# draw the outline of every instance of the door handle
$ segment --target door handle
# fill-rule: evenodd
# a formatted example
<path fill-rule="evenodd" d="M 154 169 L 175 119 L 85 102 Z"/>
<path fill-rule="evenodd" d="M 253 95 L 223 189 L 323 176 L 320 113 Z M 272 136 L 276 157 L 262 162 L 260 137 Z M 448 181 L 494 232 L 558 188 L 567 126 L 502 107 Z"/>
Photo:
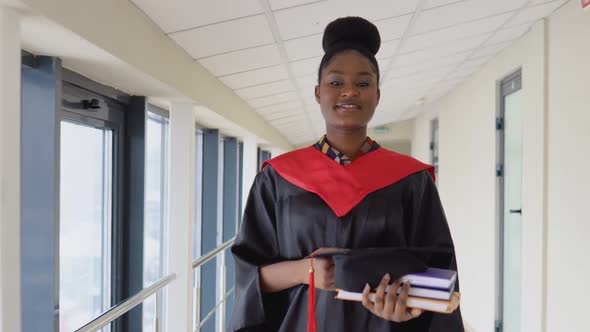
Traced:
<path fill-rule="evenodd" d="M 515 213 L 522 214 L 522 209 L 512 210 L 512 209 L 508 211 L 512 214 Z"/>

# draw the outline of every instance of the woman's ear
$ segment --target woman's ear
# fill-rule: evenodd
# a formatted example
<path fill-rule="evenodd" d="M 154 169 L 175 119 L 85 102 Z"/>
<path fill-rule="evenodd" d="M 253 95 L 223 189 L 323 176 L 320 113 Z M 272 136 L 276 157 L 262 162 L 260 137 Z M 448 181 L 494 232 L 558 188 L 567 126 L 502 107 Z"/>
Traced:
<path fill-rule="evenodd" d="M 319 85 L 317 85 L 315 86 L 315 90 L 314 92 L 315 98 L 319 105 L 320 101 L 320 94 Z"/>
<path fill-rule="evenodd" d="M 378 102 L 376 103 L 379 103 L 380 99 L 380 94 L 381 96 L 380 89 L 381 88 L 377 88 L 377 98 Z"/>

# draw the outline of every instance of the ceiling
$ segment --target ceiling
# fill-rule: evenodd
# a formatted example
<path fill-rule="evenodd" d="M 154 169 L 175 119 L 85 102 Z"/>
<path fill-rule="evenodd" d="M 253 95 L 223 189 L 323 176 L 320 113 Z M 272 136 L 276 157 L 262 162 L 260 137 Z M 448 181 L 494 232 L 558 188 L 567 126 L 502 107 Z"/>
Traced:
<path fill-rule="evenodd" d="M 476 71 L 499 52 L 528 31 L 534 22 L 549 15 L 569 0 L 299 0 L 129 0 L 162 29 L 164 33 L 251 106 L 294 145 L 311 142 L 324 133 L 324 122 L 313 94 L 313 90 L 317 80 L 317 69 L 322 55 L 321 40 L 324 27 L 335 18 L 345 16 L 361 16 L 373 22 L 380 29 L 382 45 L 377 57 L 382 75 L 380 104 L 371 125 L 375 126 L 402 120 L 414 115 L 419 105 L 432 102 L 443 96 Z"/>

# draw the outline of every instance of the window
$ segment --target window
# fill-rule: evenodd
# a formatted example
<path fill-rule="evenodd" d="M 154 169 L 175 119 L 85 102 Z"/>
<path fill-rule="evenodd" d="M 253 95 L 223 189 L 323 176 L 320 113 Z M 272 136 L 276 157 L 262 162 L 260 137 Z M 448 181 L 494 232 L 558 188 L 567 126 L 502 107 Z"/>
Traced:
<path fill-rule="evenodd" d="M 73 331 L 99 315 L 111 306 L 111 257 L 113 182 L 113 134 L 111 130 L 63 120 L 61 126 L 60 226 L 60 331 Z"/>
<path fill-rule="evenodd" d="M 258 168 L 256 169 L 260 170 L 262 166 L 265 161 L 271 159 L 271 154 L 269 151 L 263 150 L 260 148 L 258 148 Z"/>
<path fill-rule="evenodd" d="M 167 203 L 167 185 L 168 135 L 169 121 L 162 111 L 157 113 L 147 112 L 145 139 L 145 207 L 143 248 L 144 252 L 143 273 L 143 288 L 148 287 L 164 276 L 166 272 L 166 259 L 167 227 L 166 217 Z M 162 303 L 156 303 L 156 297 L 152 296 L 143 303 L 143 331 L 154 331 L 158 318 L 163 317 Z M 163 325 L 160 320 L 160 330 Z"/>
<path fill-rule="evenodd" d="M 431 141 L 430 145 L 431 157 L 431 163 L 434 168 L 435 176 L 438 182 L 439 157 L 439 153 L 438 149 L 439 145 L 439 130 L 438 119 L 433 119 L 431 122 Z"/>
<path fill-rule="evenodd" d="M 114 296 L 117 286 L 114 282 L 115 269 L 117 265 L 116 258 L 115 237 L 120 218 L 121 151 L 123 123 L 123 111 L 126 107 L 121 103 L 64 81 L 60 128 L 60 173 L 59 272 L 60 331 L 76 330 L 110 308 L 116 300 Z M 101 330 L 110 332 L 110 325 Z"/>

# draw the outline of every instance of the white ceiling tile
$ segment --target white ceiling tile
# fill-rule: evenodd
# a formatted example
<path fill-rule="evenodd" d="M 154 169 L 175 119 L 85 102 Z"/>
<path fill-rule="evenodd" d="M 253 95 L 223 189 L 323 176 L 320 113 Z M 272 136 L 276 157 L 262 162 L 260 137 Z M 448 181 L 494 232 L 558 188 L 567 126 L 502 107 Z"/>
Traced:
<path fill-rule="evenodd" d="M 287 79 L 289 78 L 288 73 L 285 67 L 281 65 L 260 69 L 245 72 L 221 77 L 220 80 L 229 87 L 233 89 L 237 89 L 255 85 Z"/>
<path fill-rule="evenodd" d="M 307 92 L 306 94 L 302 94 L 303 101 L 305 105 L 306 108 L 313 107 L 311 108 L 318 107 L 319 105 L 315 97 L 315 93 L 313 91 L 311 92 Z"/>
<path fill-rule="evenodd" d="M 508 26 L 512 26 L 522 24 L 522 23 L 533 22 L 537 20 L 548 16 L 552 14 L 558 8 L 563 5 L 564 1 L 553 1 L 548 3 L 529 7 L 523 10 L 515 17 L 509 22 Z"/>
<path fill-rule="evenodd" d="M 381 39 L 383 41 L 387 41 L 401 38 L 403 35 L 407 27 L 412 16 L 412 14 L 402 16 L 385 19 L 374 22 L 380 33 Z"/>
<path fill-rule="evenodd" d="M 325 120 L 321 112 L 320 106 L 316 104 L 316 106 L 314 107 L 308 107 L 308 115 L 313 123 L 317 123 L 319 122 L 323 124 L 325 121 Z"/>
<path fill-rule="evenodd" d="M 372 127 L 390 123 L 396 120 L 397 116 L 395 111 L 393 111 L 393 106 L 384 105 L 377 108 L 373 117 L 370 123 Z"/>
<path fill-rule="evenodd" d="M 464 83 L 465 78 L 453 78 L 451 79 L 446 79 L 440 82 L 441 85 L 446 86 L 451 86 L 456 87 L 462 83 L 463 81 Z"/>
<path fill-rule="evenodd" d="M 168 33 L 191 28 L 203 26 L 214 23 L 262 13 L 264 12 L 258 0 L 218 0 L 214 1 L 200 0 L 170 0 L 166 1 L 156 0 L 131 0 L 134 4 L 153 20 L 164 32 Z"/>
<path fill-rule="evenodd" d="M 285 133 L 289 134 L 291 136 L 298 136 L 305 133 L 302 133 L 302 131 L 309 132 L 309 122 L 304 119 L 299 119 L 301 120 L 291 122 L 287 122 L 279 123 L 275 124 L 274 126 L 279 129 Z"/>
<path fill-rule="evenodd" d="M 273 13 L 279 30 L 280 35 L 283 40 L 287 40 L 303 36 L 322 33 L 326 25 L 333 20 L 340 16 L 337 10 L 334 10 L 329 1 L 324 1 L 282 10 Z"/>
<path fill-rule="evenodd" d="M 293 100 L 295 101 L 290 101 L 279 104 L 271 105 L 272 106 L 261 107 L 254 109 L 259 113 L 265 115 L 265 114 L 269 114 L 275 112 L 279 112 L 295 110 L 297 109 L 302 110 L 305 108 L 299 100 Z"/>
<path fill-rule="evenodd" d="M 214 55 L 273 43 L 274 39 L 264 15 L 259 15 L 210 25 L 201 28 L 193 29 L 171 34 L 169 36 L 188 52 L 194 58 L 201 58 Z M 235 32 L 240 30 L 240 34 Z"/>
<path fill-rule="evenodd" d="M 269 114 L 264 115 L 264 117 L 268 122 L 276 121 L 284 119 L 295 119 L 299 118 L 303 115 L 305 115 L 304 111 L 297 109 L 292 109 L 294 110 L 289 110 L 281 112 L 267 113 Z"/>
<path fill-rule="evenodd" d="M 447 42 L 481 34 L 495 31 L 503 25 L 511 15 L 510 13 L 506 14 L 502 14 L 487 18 L 471 22 L 454 25 L 454 26 L 412 36 L 406 39 L 401 52 L 408 52 L 422 49 L 446 43 Z"/>
<path fill-rule="evenodd" d="M 465 60 L 469 55 L 466 51 L 461 53 L 455 54 L 449 56 L 433 58 L 428 60 L 422 61 L 412 64 L 401 65 L 397 64 L 392 67 L 390 73 L 389 72 L 390 77 L 402 77 L 421 72 L 423 72 L 442 67 L 457 65 Z"/>
<path fill-rule="evenodd" d="M 321 56 L 317 57 L 307 59 L 291 62 L 290 65 L 293 73 L 296 77 L 307 76 L 314 74 L 317 76 L 317 74 L 322 57 Z"/>
<path fill-rule="evenodd" d="M 445 70 L 449 71 L 454 67 L 460 64 L 462 62 L 457 62 L 442 66 L 421 67 L 421 68 L 416 66 L 408 67 L 404 67 L 397 69 L 392 69 L 391 73 L 390 73 L 389 77 L 393 79 L 401 79 L 406 78 L 410 79 L 414 77 L 424 75 L 429 76 L 431 72 L 441 70 Z"/>
<path fill-rule="evenodd" d="M 314 142 L 318 140 L 319 138 L 320 137 L 325 134 L 326 130 L 326 127 L 324 122 L 322 123 L 315 124 L 313 125 L 313 129 L 317 134 L 317 136 L 314 136 L 313 139 Z"/>
<path fill-rule="evenodd" d="M 491 56 L 495 55 L 504 49 L 512 43 L 512 41 L 508 41 L 510 42 L 505 42 L 498 44 L 492 45 L 488 43 L 483 47 L 476 50 L 471 56 L 471 58 L 475 58 L 482 57 Z"/>
<path fill-rule="evenodd" d="M 268 67 L 280 64 L 281 60 L 280 54 L 276 45 L 269 45 L 260 47 L 238 51 L 198 60 L 198 62 L 207 68 L 214 76 L 222 76 L 257 69 L 264 67 Z"/>
<path fill-rule="evenodd" d="M 402 78 L 397 77 L 393 77 L 389 78 L 383 83 L 382 88 L 383 89 L 395 88 L 396 89 L 408 87 L 415 87 L 429 84 L 435 81 L 438 81 L 446 77 L 449 72 L 452 71 L 453 67 L 444 67 L 420 73 L 415 74 L 411 76 L 407 76 Z"/>
<path fill-rule="evenodd" d="M 393 58 L 381 58 L 376 60 L 379 66 L 381 76 L 382 75 L 383 75 L 385 70 L 387 69 L 392 59 Z"/>
<path fill-rule="evenodd" d="M 400 16 L 414 12 L 419 0 L 405 0 L 401 1 L 381 0 L 366 0 L 362 1 L 354 0 L 329 0 L 277 11 L 274 14 L 282 40 L 287 40 L 303 36 L 322 33 L 327 24 L 339 17 L 350 16 L 360 16 L 372 21 Z"/>
<path fill-rule="evenodd" d="M 435 8 L 433 7 L 438 7 L 455 3 L 463 1 L 467 1 L 465 0 L 427 0 L 425 6 L 424 4 L 423 10 L 428 9 Z"/>
<path fill-rule="evenodd" d="M 492 56 L 484 56 L 486 57 L 482 57 L 470 59 L 462 64 L 463 67 L 479 67 L 486 64 L 488 62 L 494 57 Z"/>
<path fill-rule="evenodd" d="M 531 24 L 526 24 L 518 26 L 500 30 L 489 40 L 488 39 L 487 44 L 492 45 L 500 43 L 517 39 L 524 35 L 524 34 L 530 30 Z"/>
<path fill-rule="evenodd" d="M 303 137 L 307 138 L 312 135 L 312 130 L 307 122 L 309 121 L 302 120 L 290 123 L 289 122 L 285 123 L 275 124 L 274 127 L 291 139 L 297 139 Z"/>
<path fill-rule="evenodd" d="M 569 1 L 570 0 L 531 0 L 529 6 L 533 6 L 541 4 L 549 3 L 550 2 L 554 2 L 563 4 Z"/>
<path fill-rule="evenodd" d="M 315 75 L 310 75 L 306 76 L 300 77 L 296 79 L 297 83 L 299 89 L 307 95 L 311 93 L 313 94 L 315 87 L 317 84 L 317 76 Z"/>
<path fill-rule="evenodd" d="M 297 6 L 304 4 L 312 3 L 322 1 L 324 0 L 269 0 L 270 6 L 273 11 Z"/>
<path fill-rule="evenodd" d="M 379 52 L 377 53 L 376 58 L 380 59 L 392 57 L 397 49 L 400 42 L 400 40 L 394 40 L 382 43 Z"/>
<path fill-rule="evenodd" d="M 400 0 L 396 1 L 386 0 L 366 0 L 362 1 L 354 0 L 328 0 L 334 8 L 338 8 L 344 11 L 341 16 L 359 16 L 367 19 L 371 21 L 400 16 L 415 12 L 419 0 Z"/>
<path fill-rule="evenodd" d="M 413 53 L 402 54 L 393 58 L 393 62 L 392 67 L 415 66 L 423 64 L 429 62 L 444 61 L 443 59 L 450 57 L 459 57 L 464 56 L 466 59 L 474 50 L 470 50 L 459 52 L 454 52 L 449 54 L 443 55 L 437 54 L 433 54 L 427 50 L 420 50 L 422 51 L 411 52 Z"/>
<path fill-rule="evenodd" d="M 516 10 L 523 6 L 528 0 L 496 0 L 492 1 L 486 0 L 473 0 L 469 1 L 464 1 L 423 11 L 418 17 L 411 32 L 413 34 L 421 33 L 438 29 L 455 25 L 460 23 L 483 18 L 502 13 Z"/>
<path fill-rule="evenodd" d="M 251 87 L 235 90 L 236 94 L 238 94 L 241 98 L 246 99 L 252 99 L 262 97 L 293 91 L 295 90 L 290 80 L 284 80 L 278 82 L 268 83 Z"/>
<path fill-rule="evenodd" d="M 294 92 L 287 92 L 271 96 L 258 98 L 247 101 L 253 108 L 261 108 L 266 106 L 270 106 L 287 102 L 294 101 L 298 100 L 298 95 Z"/>
<path fill-rule="evenodd" d="M 472 75 L 480 70 L 481 66 L 475 66 L 465 67 L 461 66 L 455 70 L 449 75 L 444 79 L 449 80 L 451 80 L 463 78 L 466 78 Z"/>
<path fill-rule="evenodd" d="M 294 39 L 284 42 L 285 49 L 288 57 L 290 61 L 293 61 L 315 57 L 319 56 L 324 54 L 322 47 L 322 34 L 315 35 Z"/>
<path fill-rule="evenodd" d="M 493 33 L 488 33 L 475 36 L 452 41 L 445 44 L 422 50 L 413 52 L 403 53 L 397 57 L 400 58 L 411 57 L 415 58 L 424 57 L 428 58 L 429 57 L 433 58 L 441 56 L 445 56 L 453 54 L 467 51 L 472 50 L 483 44 Z"/>
<path fill-rule="evenodd" d="M 310 86 L 309 88 L 303 89 L 300 90 L 300 94 L 303 99 L 303 100 L 307 107 L 309 104 L 313 105 L 317 105 L 317 104 L 314 91 L 315 91 L 315 86 Z"/>
<path fill-rule="evenodd" d="M 447 81 L 452 83 L 447 83 L 444 81 L 438 83 L 433 86 L 428 92 L 426 96 L 427 102 L 432 102 L 431 97 L 434 96 L 440 96 L 441 94 L 445 94 L 447 93 L 456 87 L 458 83 L 458 80 L 455 80 L 451 81 Z"/>
<path fill-rule="evenodd" d="M 305 123 L 309 124 L 309 121 L 307 117 L 304 112 L 300 112 L 290 117 L 286 117 L 268 121 L 274 126 L 282 126 L 288 124 Z"/>

